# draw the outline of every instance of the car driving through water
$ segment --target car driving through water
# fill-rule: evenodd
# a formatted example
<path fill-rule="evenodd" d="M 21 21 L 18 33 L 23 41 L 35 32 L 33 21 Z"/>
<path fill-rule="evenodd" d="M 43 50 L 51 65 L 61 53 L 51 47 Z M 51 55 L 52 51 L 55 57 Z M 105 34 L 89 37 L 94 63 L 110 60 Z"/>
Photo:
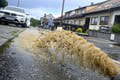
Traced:
<path fill-rule="evenodd" d="M 7 24 L 11 23 L 18 25 L 21 25 L 22 27 L 26 27 L 30 26 L 30 21 L 28 16 L 29 15 L 25 13 L 25 10 L 19 7 L 12 6 L 9 6 L 5 7 L 5 8 L 0 10 L 0 22 L 4 22 L 4 24 L 9 25 Z"/>

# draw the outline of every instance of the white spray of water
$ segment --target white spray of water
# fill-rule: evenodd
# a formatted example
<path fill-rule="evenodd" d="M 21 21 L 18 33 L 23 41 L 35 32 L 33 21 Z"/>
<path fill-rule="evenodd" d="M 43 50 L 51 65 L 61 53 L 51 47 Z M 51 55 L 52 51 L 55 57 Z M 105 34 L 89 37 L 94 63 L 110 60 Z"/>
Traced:
<path fill-rule="evenodd" d="M 49 60 L 49 56 L 53 57 L 56 62 L 60 60 L 63 64 L 67 63 L 65 61 L 66 58 L 71 60 L 74 64 L 77 64 L 85 68 L 89 68 L 93 70 L 95 70 L 99 69 L 102 73 L 111 77 L 117 75 L 120 71 L 120 69 L 117 64 L 114 63 L 111 58 L 108 57 L 107 54 L 102 51 L 98 48 L 96 47 L 92 44 L 88 42 L 84 39 L 83 38 L 78 36 L 74 33 L 69 31 L 60 31 L 48 32 L 44 32 L 36 30 L 29 30 L 29 29 L 27 30 L 19 35 L 19 36 L 16 40 L 17 43 L 22 47 L 27 50 L 34 51 L 32 52 L 40 54 L 41 58 L 48 60 Z"/>

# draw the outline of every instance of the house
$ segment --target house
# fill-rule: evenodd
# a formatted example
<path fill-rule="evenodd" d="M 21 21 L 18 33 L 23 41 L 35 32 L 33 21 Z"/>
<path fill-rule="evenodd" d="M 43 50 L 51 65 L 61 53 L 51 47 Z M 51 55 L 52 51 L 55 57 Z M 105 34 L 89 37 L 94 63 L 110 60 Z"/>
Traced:
<path fill-rule="evenodd" d="M 84 7 L 80 8 L 82 7 L 75 9 L 76 10 L 69 11 L 65 13 L 64 22 L 66 23 L 78 25 L 84 25 L 84 15 L 83 15 L 85 12 L 85 8 Z"/>
<path fill-rule="evenodd" d="M 45 15 L 46 19 L 52 19 L 52 20 L 56 18 L 51 14 L 47 14 L 49 15 Z"/>
<path fill-rule="evenodd" d="M 81 7 L 77 8 L 77 9 L 66 12 L 64 16 L 63 17 L 63 28 L 67 30 L 70 30 L 75 31 L 77 28 L 82 27 L 83 27 L 85 23 L 84 16 L 85 15 L 83 15 L 85 11 L 85 7 Z M 58 24 L 60 23 L 61 17 L 59 17 L 55 19 L 54 22 Z"/>
<path fill-rule="evenodd" d="M 67 13 L 66 11 L 63 19 L 63 23 L 65 28 L 73 30 L 70 28 L 78 28 L 78 26 L 83 28 L 84 31 L 88 30 L 86 29 L 93 30 L 97 30 L 97 31 L 102 29 L 106 29 L 106 30 L 110 31 L 110 30 L 112 27 L 114 23 L 120 23 L 120 9 L 119 11 L 120 5 L 120 0 L 109 0 L 95 4 L 92 3 L 91 5 L 83 7 L 80 7 L 76 9 L 68 11 Z M 60 22 L 60 16 L 57 20 L 56 18 L 56 21 Z"/>
<path fill-rule="evenodd" d="M 114 24 L 115 23 L 120 23 L 120 8 L 119 10 L 120 6 L 120 0 L 109 0 L 105 2 L 90 10 L 87 10 L 89 11 L 85 13 L 86 16 L 84 17 L 90 18 L 89 29 L 90 30 L 98 30 L 96 31 L 103 29 L 107 29 L 109 32 L 110 30 Z"/>
<path fill-rule="evenodd" d="M 54 20 L 56 18 L 51 14 L 47 14 L 49 15 L 44 14 L 43 18 L 42 16 L 40 20 L 41 22 L 41 27 L 47 27 L 48 23 L 48 20 L 51 20 L 49 19 Z"/>
<path fill-rule="evenodd" d="M 84 17 L 83 12 L 84 14 L 84 8 L 77 8 L 77 9 L 66 12 L 64 17 L 63 19 L 64 21 L 63 22 L 68 25 L 64 27 L 67 28 L 65 29 L 74 31 L 77 29 L 75 28 L 82 27 L 84 24 Z"/>
<path fill-rule="evenodd" d="M 85 32 L 88 30 L 89 30 L 89 36 L 99 38 L 101 38 L 114 41 L 115 42 L 120 43 L 120 34 L 114 34 L 112 32 L 113 27 L 115 23 L 120 24 L 120 0 L 109 0 L 95 4 L 92 3 L 91 5 L 77 8 L 78 9 L 71 10 L 67 12 L 66 11 L 63 19 L 63 25 L 64 29 L 69 30 L 76 31 L 77 28 L 82 28 L 84 33 Z M 57 20 L 56 18 L 56 22 L 60 23 L 60 18 L 61 18 L 60 16 Z M 120 29 L 119 28 L 119 33 L 120 33 Z M 119 25 L 117 26 L 119 27 Z"/>
<path fill-rule="evenodd" d="M 63 19 L 63 25 L 64 23 L 63 27 L 65 27 L 65 29 L 69 30 L 73 30 L 74 31 L 78 28 L 83 28 L 84 33 L 89 27 L 90 19 L 90 17 L 86 17 L 86 15 L 85 14 L 89 12 L 91 10 L 95 8 L 101 4 L 104 2 L 95 4 L 92 3 L 91 5 L 83 7 L 80 7 L 76 9 L 68 11 L 67 13 L 66 11 Z M 57 22 L 60 22 L 60 19 L 61 17 L 57 18 L 53 21 Z"/>

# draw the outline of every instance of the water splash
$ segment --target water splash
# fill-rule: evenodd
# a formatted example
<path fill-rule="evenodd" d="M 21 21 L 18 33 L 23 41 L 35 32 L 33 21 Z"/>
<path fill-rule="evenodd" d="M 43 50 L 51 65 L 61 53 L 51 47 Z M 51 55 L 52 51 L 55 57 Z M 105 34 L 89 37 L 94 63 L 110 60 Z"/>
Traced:
<path fill-rule="evenodd" d="M 75 33 L 68 31 L 59 31 L 49 32 L 34 30 L 26 30 L 25 32 L 21 33 L 17 39 L 16 40 L 17 43 L 20 43 L 21 47 L 22 47 L 27 50 L 33 51 L 35 53 L 39 53 L 41 58 L 44 59 L 48 60 L 52 58 L 48 57 L 51 56 L 54 61 L 59 62 L 61 61 L 62 64 L 66 64 L 68 59 L 69 61 L 73 62 L 71 63 L 78 65 L 82 67 L 91 69 L 95 71 L 96 70 L 100 71 L 99 72 L 109 76 L 110 77 L 117 75 L 119 72 L 120 74 L 120 69 L 117 64 L 114 63 L 111 58 L 108 57 L 106 53 L 102 51 L 98 48 L 93 45 L 93 44 L 88 42 L 83 38 L 79 36 L 78 37 Z"/>

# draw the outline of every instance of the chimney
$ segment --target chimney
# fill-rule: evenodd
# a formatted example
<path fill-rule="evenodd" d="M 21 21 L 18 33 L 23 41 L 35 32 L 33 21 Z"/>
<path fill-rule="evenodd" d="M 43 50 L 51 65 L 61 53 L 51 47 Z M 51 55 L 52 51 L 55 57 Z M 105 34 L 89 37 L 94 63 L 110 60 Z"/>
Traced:
<path fill-rule="evenodd" d="M 44 15 L 44 18 L 46 18 L 46 12 Z"/>
<path fill-rule="evenodd" d="M 91 2 L 91 5 L 94 5 L 94 2 Z"/>

